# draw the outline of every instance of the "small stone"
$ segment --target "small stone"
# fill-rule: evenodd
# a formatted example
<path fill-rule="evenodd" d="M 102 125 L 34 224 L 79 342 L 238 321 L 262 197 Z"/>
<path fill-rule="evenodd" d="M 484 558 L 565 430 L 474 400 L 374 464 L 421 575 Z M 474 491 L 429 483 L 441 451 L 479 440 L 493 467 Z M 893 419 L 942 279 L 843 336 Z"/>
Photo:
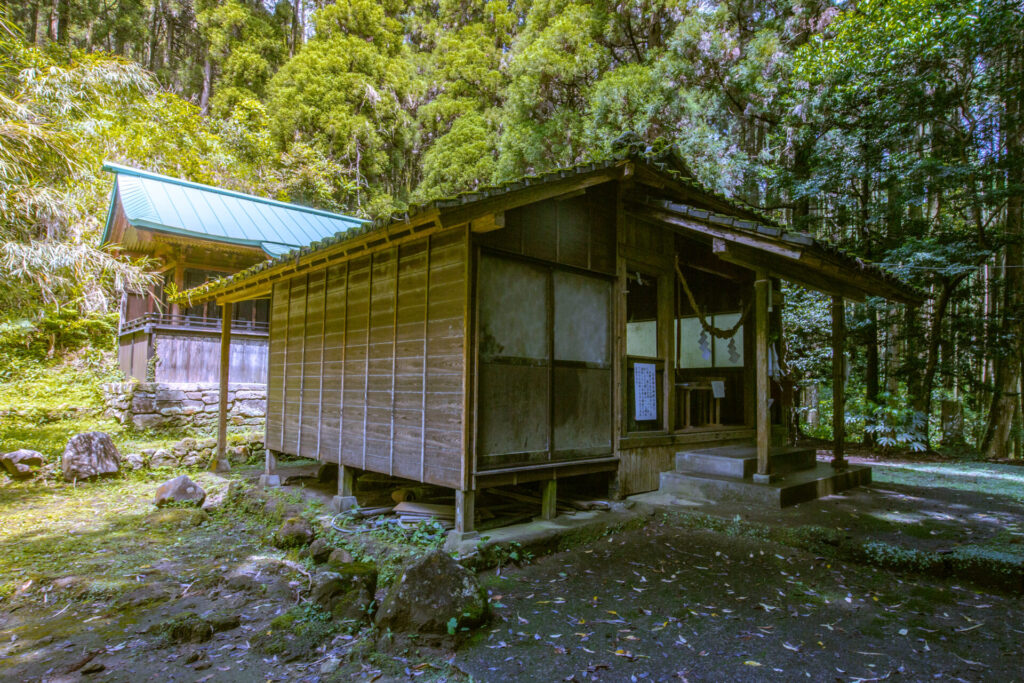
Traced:
<path fill-rule="evenodd" d="M 133 470 L 138 470 L 145 467 L 145 458 L 140 454 L 136 453 L 132 453 L 125 456 L 123 460 L 124 463 Z"/>
<path fill-rule="evenodd" d="M 368 620 L 374 599 L 378 572 L 376 566 L 371 563 L 350 563 L 340 567 L 335 571 L 322 572 L 314 576 L 311 597 L 314 602 L 337 619 L 348 622 L 361 623 Z"/>
<path fill-rule="evenodd" d="M 192 503 L 200 507 L 207 496 L 204 489 L 193 481 L 186 475 L 182 475 L 162 484 L 157 490 L 154 502 L 159 508 L 172 502 L 185 503 Z"/>
<path fill-rule="evenodd" d="M 211 624 L 193 612 L 182 612 L 172 617 L 161 624 L 159 630 L 173 643 L 200 643 L 208 641 L 212 638 L 214 630 Z"/>
<path fill-rule="evenodd" d="M 79 670 L 81 673 L 86 675 L 102 671 L 106 668 L 104 664 L 96 660 L 92 660 L 86 664 Z"/>
<path fill-rule="evenodd" d="M 283 549 L 302 546 L 311 542 L 314 536 L 313 531 L 309 523 L 304 519 L 300 517 L 292 517 L 285 520 L 275 534 L 274 539 L 274 545 L 279 548 Z"/>
<path fill-rule="evenodd" d="M 351 563 L 354 559 L 350 552 L 343 548 L 336 548 L 330 552 L 327 561 L 328 565 L 335 566 Z"/>
<path fill-rule="evenodd" d="M 318 564 L 326 562 L 331 555 L 333 550 L 325 540 L 320 538 L 314 540 L 308 549 L 309 555 L 314 562 Z"/>
<path fill-rule="evenodd" d="M 152 468 L 172 467 L 176 468 L 179 464 L 179 458 L 168 449 L 158 449 L 152 456 L 150 461 Z"/>
<path fill-rule="evenodd" d="M 327 675 L 335 672 L 340 667 L 341 661 L 340 659 L 334 657 L 330 657 L 321 664 L 320 669 L 320 675 Z"/>

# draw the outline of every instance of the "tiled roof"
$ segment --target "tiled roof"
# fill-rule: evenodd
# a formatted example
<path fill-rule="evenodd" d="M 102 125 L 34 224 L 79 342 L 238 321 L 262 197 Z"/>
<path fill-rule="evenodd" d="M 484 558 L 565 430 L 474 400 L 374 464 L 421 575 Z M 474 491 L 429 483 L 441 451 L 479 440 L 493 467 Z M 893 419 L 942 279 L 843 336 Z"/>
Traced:
<path fill-rule="evenodd" d="M 362 226 L 338 233 L 221 279 L 213 281 L 177 296 L 183 299 L 197 296 L 206 297 L 280 265 L 298 260 L 311 253 L 382 231 L 394 224 L 408 221 L 431 210 L 442 212 L 511 194 L 528 188 L 601 171 L 629 162 L 642 164 L 716 203 L 754 220 L 685 206 L 685 211 L 692 211 L 694 218 L 735 229 L 752 231 L 761 236 L 796 245 L 835 257 L 846 266 L 882 280 L 900 290 L 911 301 L 925 298 L 920 291 L 902 282 L 898 277 L 878 266 L 868 263 L 814 237 L 802 232 L 785 230 L 771 219 L 752 208 L 712 190 L 690 177 L 684 163 L 673 153 L 654 154 L 630 141 L 605 160 L 585 163 L 541 174 L 524 176 L 501 184 L 479 188 L 449 197 L 438 198 L 411 206 L 404 212 L 384 216 Z M 675 210 L 683 205 L 671 205 Z"/>

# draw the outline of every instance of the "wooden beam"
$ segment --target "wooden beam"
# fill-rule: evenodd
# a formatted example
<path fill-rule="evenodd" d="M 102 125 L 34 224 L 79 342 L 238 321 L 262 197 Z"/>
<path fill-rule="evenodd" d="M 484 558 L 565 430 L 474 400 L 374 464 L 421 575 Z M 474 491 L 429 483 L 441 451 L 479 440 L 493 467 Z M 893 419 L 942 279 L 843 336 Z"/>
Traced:
<path fill-rule="evenodd" d="M 817 272 L 797 261 L 787 261 L 769 256 L 751 248 L 716 239 L 713 246 L 714 252 L 721 260 L 754 270 L 765 270 L 769 276 L 777 277 L 812 289 L 830 294 L 838 294 L 855 301 L 862 301 L 866 298 L 864 292 L 846 282 Z"/>
<path fill-rule="evenodd" d="M 845 468 L 847 463 L 844 456 L 845 422 L 845 309 L 842 297 L 833 295 L 831 305 L 832 327 L 832 347 L 833 356 L 832 369 L 833 391 L 833 467 L 839 469 Z"/>
<path fill-rule="evenodd" d="M 229 303 L 222 306 L 219 380 L 217 449 L 215 458 L 211 466 L 211 471 L 220 472 L 231 470 L 226 454 L 227 423 L 231 334 L 231 328 L 233 309 L 233 305 Z"/>
<path fill-rule="evenodd" d="M 770 390 L 768 360 L 769 315 L 768 311 L 770 282 L 767 271 L 758 271 L 754 285 L 755 293 L 755 358 L 756 392 L 757 470 L 755 481 L 769 482 L 771 477 L 769 454 L 771 429 L 769 407 Z"/>
<path fill-rule="evenodd" d="M 475 233 L 486 233 L 501 229 L 505 227 L 505 212 L 501 211 L 486 215 L 480 218 L 472 220 L 470 224 L 471 231 Z"/>
<path fill-rule="evenodd" d="M 634 204 L 628 211 L 643 219 L 681 229 L 687 232 L 717 238 L 729 243 L 741 244 L 785 258 L 796 260 L 800 259 L 802 252 L 801 248 L 788 246 L 772 239 L 685 217 L 660 208 Z"/>

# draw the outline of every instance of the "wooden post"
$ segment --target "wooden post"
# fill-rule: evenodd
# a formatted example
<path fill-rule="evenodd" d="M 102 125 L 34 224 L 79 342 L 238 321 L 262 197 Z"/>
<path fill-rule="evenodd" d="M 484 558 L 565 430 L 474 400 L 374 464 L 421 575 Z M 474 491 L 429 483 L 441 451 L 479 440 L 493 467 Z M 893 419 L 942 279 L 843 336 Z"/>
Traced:
<path fill-rule="evenodd" d="M 177 260 L 174 265 L 174 284 L 178 293 L 182 292 L 185 288 L 184 279 L 184 264 L 183 255 L 179 249 Z M 181 307 L 177 302 L 171 305 L 172 322 L 179 322 L 181 314 Z"/>
<path fill-rule="evenodd" d="M 220 472 L 231 470 L 226 453 L 227 424 L 231 331 L 233 304 L 228 302 L 222 304 L 221 341 L 219 377 L 217 451 L 211 467 L 211 471 Z"/>
<path fill-rule="evenodd" d="M 344 512 L 359 506 L 354 493 L 356 472 L 355 468 L 339 464 L 338 467 L 338 475 L 337 494 L 332 500 L 331 508 L 338 513 Z"/>
<path fill-rule="evenodd" d="M 557 514 L 557 479 L 551 479 L 541 482 L 541 503 L 542 507 L 541 511 L 540 520 L 550 520 L 555 518 Z"/>
<path fill-rule="evenodd" d="M 844 457 L 845 423 L 845 313 L 843 298 L 839 296 L 833 296 L 831 305 L 833 358 L 832 367 L 833 393 L 833 467 L 839 469 L 845 468 L 847 464 Z"/>
<path fill-rule="evenodd" d="M 758 271 L 754 287 L 755 291 L 754 311 L 755 315 L 755 365 L 756 387 L 755 402 L 756 408 L 757 472 L 754 476 L 754 480 L 761 483 L 771 482 L 771 476 L 769 454 L 771 429 L 769 407 L 770 387 L 769 382 L 768 339 L 769 329 L 768 302 L 770 282 L 766 272 Z"/>
<path fill-rule="evenodd" d="M 462 535 L 463 538 L 474 535 L 475 513 L 475 490 L 456 490 L 455 495 L 455 532 Z"/>

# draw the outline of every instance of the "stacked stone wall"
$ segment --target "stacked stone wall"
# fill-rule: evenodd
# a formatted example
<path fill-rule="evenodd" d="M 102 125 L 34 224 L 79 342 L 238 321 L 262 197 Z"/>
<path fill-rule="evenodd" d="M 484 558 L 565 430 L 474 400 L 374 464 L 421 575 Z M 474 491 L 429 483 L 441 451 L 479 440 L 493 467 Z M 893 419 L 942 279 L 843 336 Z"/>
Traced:
<path fill-rule="evenodd" d="M 215 383 L 165 383 L 129 381 L 102 385 L 107 414 L 120 422 L 138 429 L 169 427 L 190 427 L 208 428 L 216 426 L 219 407 L 219 386 Z M 263 429 L 266 413 L 266 389 L 264 384 L 231 384 L 228 395 L 228 420 L 230 426 L 249 429 Z"/>

